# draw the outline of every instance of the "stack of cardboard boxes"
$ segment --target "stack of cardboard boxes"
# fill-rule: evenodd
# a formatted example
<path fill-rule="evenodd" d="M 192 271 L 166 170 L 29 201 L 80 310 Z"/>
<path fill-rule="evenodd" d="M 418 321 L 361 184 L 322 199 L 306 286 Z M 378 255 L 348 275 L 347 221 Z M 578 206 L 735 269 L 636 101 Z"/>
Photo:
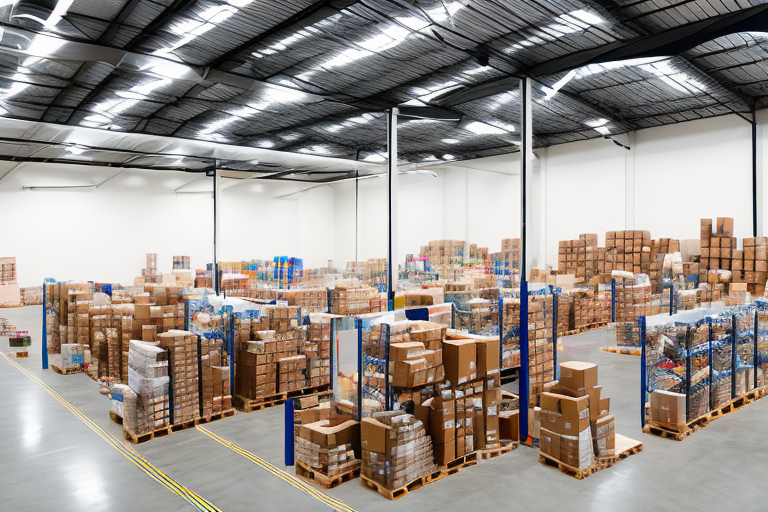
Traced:
<path fill-rule="evenodd" d="M 560 364 L 560 381 L 552 387 L 552 392 L 544 392 L 541 397 L 540 453 L 546 456 L 578 470 L 584 470 L 591 466 L 595 457 L 610 457 L 615 455 L 615 434 L 613 426 L 614 418 L 609 415 L 609 399 L 602 397 L 602 387 L 598 385 L 597 366 L 590 363 L 569 362 Z"/>
<path fill-rule="evenodd" d="M 260 318 L 241 317 L 235 320 L 235 344 L 237 348 L 236 366 L 235 393 L 248 400 L 260 400 L 281 393 L 325 385 L 330 382 L 330 322 L 334 315 L 311 313 L 309 325 L 303 325 L 300 307 L 295 306 L 267 306 L 262 309 Z"/>
<path fill-rule="evenodd" d="M 430 474 L 436 469 L 433 454 L 432 442 L 427 433 L 424 423 L 413 415 L 400 411 L 375 412 L 371 418 L 363 418 L 361 423 L 362 467 L 362 475 L 388 489 L 400 488 L 417 479 Z"/>
<path fill-rule="evenodd" d="M 519 268 L 520 254 L 520 238 L 515 238 L 513 239 L 502 239 L 501 244 L 501 251 L 497 253 L 489 253 L 488 258 L 492 267 L 497 260 L 502 267 L 513 269 Z"/>
<path fill-rule="evenodd" d="M 209 418 L 213 415 L 228 411 L 232 408 L 232 402 L 230 390 L 230 368 L 227 364 L 227 359 L 222 347 L 222 340 L 201 338 L 200 362 L 201 372 L 200 376 L 202 384 L 201 389 L 202 393 L 201 400 L 202 417 Z"/>
<path fill-rule="evenodd" d="M 553 305 L 554 299 L 552 295 L 544 296 L 530 296 L 528 307 L 529 378 L 531 403 L 535 405 L 539 395 L 547 384 L 554 380 L 554 348 L 553 343 L 554 321 Z"/>
<path fill-rule="evenodd" d="M 173 270 L 190 270 L 190 256 L 173 256 Z"/>
<path fill-rule="evenodd" d="M 646 308 L 651 302 L 652 298 L 650 281 L 645 279 L 642 275 L 635 279 L 616 279 L 616 295 L 615 299 L 616 309 L 616 322 L 636 322 L 639 317 L 647 315 Z"/>
<path fill-rule="evenodd" d="M 139 436 L 170 425 L 170 382 L 169 377 L 168 354 L 166 350 L 152 344 L 131 339 L 129 351 L 129 375 L 128 384 L 132 393 L 124 393 L 123 420 L 124 430 Z"/>
<path fill-rule="evenodd" d="M 362 285 L 356 280 L 337 281 L 335 288 L 331 290 L 331 313 L 336 315 L 351 316 L 383 311 L 386 311 L 386 300 L 379 292 L 376 288 Z"/>
<path fill-rule="evenodd" d="M 335 417 L 331 419 L 321 419 L 311 423 L 304 422 L 300 424 L 295 453 L 296 461 L 328 477 L 332 477 L 358 467 L 360 463 L 360 423 L 343 417 Z M 326 415 L 332 415 L 330 409 L 313 408 L 303 414 L 307 419 L 312 416 L 318 416 L 319 411 L 327 411 Z"/>
<path fill-rule="evenodd" d="M 597 324 L 603 324 L 611 321 L 611 302 L 610 293 L 599 292 L 597 293 L 590 291 L 588 292 L 579 292 L 575 294 L 573 308 L 574 312 L 573 323 L 574 328 L 585 328 Z"/>
<path fill-rule="evenodd" d="M 327 295 L 326 289 L 304 289 L 282 290 L 270 289 L 268 290 L 252 290 L 251 297 L 269 300 L 273 300 L 286 301 L 288 305 L 300 307 L 303 313 L 326 313 L 328 308 Z"/>
<path fill-rule="evenodd" d="M 559 241 L 558 268 L 558 273 L 563 274 L 575 274 L 577 279 L 584 281 L 590 279 L 595 276 L 597 257 L 598 253 L 597 248 L 597 234 L 580 234 L 578 240 Z"/>
<path fill-rule="evenodd" d="M 651 242 L 650 231 L 629 230 L 627 231 L 610 231 L 606 233 L 606 272 L 614 270 L 621 270 L 634 273 L 647 273 L 649 269 L 651 260 L 651 254 L 650 250 Z"/>
<path fill-rule="evenodd" d="M 198 340 L 197 336 L 188 331 L 172 330 L 158 335 L 160 347 L 168 350 L 169 370 L 171 377 L 171 423 L 182 423 L 200 418 L 199 371 L 198 365 L 199 361 Z"/>

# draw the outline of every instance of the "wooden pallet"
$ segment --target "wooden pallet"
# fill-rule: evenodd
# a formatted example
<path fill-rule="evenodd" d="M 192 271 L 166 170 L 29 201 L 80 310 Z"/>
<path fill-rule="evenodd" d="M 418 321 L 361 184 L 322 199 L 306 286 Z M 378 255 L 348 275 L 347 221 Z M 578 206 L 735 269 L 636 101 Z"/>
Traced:
<path fill-rule="evenodd" d="M 122 425 L 123 423 L 123 418 L 113 411 L 110 411 L 109 414 L 110 419 L 116 423 Z"/>
<path fill-rule="evenodd" d="M 124 429 L 124 438 L 133 444 L 139 444 L 155 438 L 162 437 L 171 433 L 188 429 L 217 420 L 235 415 L 235 409 L 228 409 L 221 413 L 217 413 L 208 417 L 201 417 L 196 419 L 178 423 L 161 428 L 149 433 L 139 435 L 128 431 Z M 110 412 L 110 417 L 112 416 L 112 412 Z"/>
<path fill-rule="evenodd" d="M 416 479 L 403 486 L 393 489 L 388 489 L 383 485 L 363 475 L 360 476 L 360 482 L 362 486 L 377 492 L 389 500 L 396 500 L 401 498 L 409 493 L 447 476 L 444 470 L 441 468 L 429 474 Z"/>
<path fill-rule="evenodd" d="M 599 471 L 609 468 L 621 460 L 642 451 L 643 447 L 642 443 L 628 438 L 619 434 L 615 434 L 615 455 L 608 457 L 595 457 L 592 464 L 587 468 L 581 469 L 565 464 L 558 460 L 546 454 L 539 453 L 539 462 L 544 465 L 556 468 L 562 472 L 579 480 L 583 479 Z"/>
<path fill-rule="evenodd" d="M 317 386 L 270 395 L 257 399 L 250 399 L 236 394 L 233 398 L 233 404 L 238 411 L 245 412 L 250 412 L 260 410 L 282 404 L 291 399 L 311 395 L 317 393 L 322 393 L 329 390 L 329 384 Z"/>
<path fill-rule="evenodd" d="M 641 356 L 641 349 L 637 348 L 621 347 L 622 348 L 616 347 L 600 347 L 600 350 L 606 352 L 624 355 Z"/>
<path fill-rule="evenodd" d="M 74 374 L 83 373 L 84 371 L 83 366 L 75 367 L 61 368 L 55 365 L 51 364 L 50 368 L 55 372 L 62 375 L 70 375 Z"/>
<path fill-rule="evenodd" d="M 331 477 L 322 473 L 299 461 L 295 462 L 295 474 L 314 483 L 326 489 L 330 489 L 356 478 L 360 476 L 361 470 L 361 461 L 357 460 L 351 467 L 342 472 Z"/>
<path fill-rule="evenodd" d="M 707 426 L 710 422 L 720 418 L 753 402 L 767 395 L 768 393 L 768 388 L 764 387 L 754 389 L 744 395 L 733 400 L 722 406 L 683 425 L 679 425 L 652 421 L 644 426 L 643 431 L 645 433 L 672 440 L 681 441 L 703 427 Z"/>
<path fill-rule="evenodd" d="M 479 455 L 478 451 L 475 451 L 455 459 L 447 463 L 444 469 L 445 477 L 457 473 L 461 469 L 472 466 L 477 465 L 479 460 Z"/>
<path fill-rule="evenodd" d="M 481 460 L 489 460 L 512 451 L 513 450 L 518 447 L 518 443 L 513 441 L 507 441 L 502 443 L 500 447 L 479 450 L 478 453 Z"/>
<path fill-rule="evenodd" d="M 609 323 L 592 323 L 587 325 L 570 330 L 566 331 L 562 331 L 558 332 L 558 337 L 563 336 L 568 336 L 577 334 L 605 327 L 609 325 Z"/>

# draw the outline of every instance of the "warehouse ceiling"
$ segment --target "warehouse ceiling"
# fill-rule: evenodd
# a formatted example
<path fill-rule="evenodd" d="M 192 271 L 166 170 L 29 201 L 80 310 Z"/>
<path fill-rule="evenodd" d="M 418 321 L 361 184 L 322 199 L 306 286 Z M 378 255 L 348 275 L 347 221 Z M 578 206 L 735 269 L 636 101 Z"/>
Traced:
<path fill-rule="evenodd" d="M 519 138 L 519 77 L 530 76 L 535 80 L 533 120 L 535 148 L 677 122 L 735 113 L 747 118 L 767 103 L 768 77 L 768 2 L 753 0 L 409 0 L 0 0 L 0 116 L 42 124 L 66 125 L 71 134 L 87 128 L 108 134 L 97 149 L 82 141 L 74 151 L 54 136 L 43 139 L 35 129 L 22 133 L 26 148 L 11 148 L 20 141 L 0 134 L 0 158 L 78 161 L 78 151 L 87 149 L 90 163 L 166 169 L 208 170 L 217 166 L 233 172 L 260 172 L 264 177 L 322 182 L 348 178 L 358 170 L 334 162 L 384 163 L 386 151 L 386 110 L 397 105 L 411 107 L 398 126 L 400 163 L 440 163 L 516 152 Z M 165 156 L 161 150 L 128 155 L 117 149 L 126 132 L 266 150 L 259 158 L 220 158 L 220 153 Z M 336 159 L 318 173 L 298 165 L 277 152 Z"/>

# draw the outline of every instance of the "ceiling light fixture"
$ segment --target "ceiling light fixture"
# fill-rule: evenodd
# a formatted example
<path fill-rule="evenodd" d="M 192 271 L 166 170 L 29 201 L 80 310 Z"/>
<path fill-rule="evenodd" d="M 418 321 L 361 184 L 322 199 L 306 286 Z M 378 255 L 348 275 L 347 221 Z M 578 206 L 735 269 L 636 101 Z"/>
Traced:
<path fill-rule="evenodd" d="M 456 144 L 460 142 L 458 139 L 455 139 L 448 138 L 444 139 L 441 139 L 441 142 L 448 144 Z"/>

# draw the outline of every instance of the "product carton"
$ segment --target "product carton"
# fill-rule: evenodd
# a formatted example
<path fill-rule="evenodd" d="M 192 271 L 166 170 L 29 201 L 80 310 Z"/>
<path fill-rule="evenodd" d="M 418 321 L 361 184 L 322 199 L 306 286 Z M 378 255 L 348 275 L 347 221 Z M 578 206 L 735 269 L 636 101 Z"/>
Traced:
<path fill-rule="evenodd" d="M 390 361 L 405 361 L 413 359 L 417 359 L 423 357 L 425 350 L 424 344 L 420 342 L 403 342 L 401 343 L 392 343 L 390 346 Z"/>
<path fill-rule="evenodd" d="M 346 421 L 335 426 L 331 426 L 331 422 L 325 420 L 305 425 L 301 425 L 298 436 L 324 448 L 331 448 L 345 444 L 350 444 L 354 447 L 360 447 L 360 423 L 353 420 Z"/>
<path fill-rule="evenodd" d="M 453 387 L 466 383 L 477 378 L 476 353 L 476 345 L 475 340 L 467 339 L 462 339 L 458 340 L 446 340 L 443 344 L 443 361 L 445 369 L 445 377 L 450 382 Z"/>
<path fill-rule="evenodd" d="M 685 394 L 677 393 L 661 390 L 656 390 L 651 393 L 650 399 L 651 401 L 651 420 L 657 422 L 675 425 L 686 425 L 686 413 Z"/>
<path fill-rule="evenodd" d="M 561 363 L 560 368 L 559 386 L 567 388 L 580 396 L 586 395 L 587 390 L 594 387 L 598 384 L 598 372 L 597 365 L 590 363 L 574 361 Z"/>
<path fill-rule="evenodd" d="M 542 427 L 549 428 L 544 420 L 544 415 L 543 411 L 549 411 L 548 414 L 555 413 L 562 415 L 562 426 L 558 432 L 570 436 L 578 436 L 579 433 L 590 426 L 589 403 L 589 397 L 572 397 L 551 393 L 542 393 L 541 397 L 542 419 Z M 556 425 L 560 427 L 559 419 Z"/>
<path fill-rule="evenodd" d="M 493 376 L 498 374 L 500 370 L 499 366 L 500 362 L 500 343 L 498 338 L 494 339 L 483 338 L 477 340 L 476 346 L 477 362 L 477 378 L 482 378 L 488 376 Z"/>
<path fill-rule="evenodd" d="M 391 439 L 395 438 L 395 433 L 392 427 L 372 418 L 363 418 L 360 425 L 361 447 L 372 452 L 381 453 L 389 453 L 388 448 L 391 448 Z"/>
<path fill-rule="evenodd" d="M 595 453 L 597 457 L 610 457 L 615 455 L 615 424 L 614 417 L 609 415 L 597 420 L 595 428 L 595 439 L 594 437 Z"/>
<path fill-rule="evenodd" d="M 540 432 L 539 442 L 540 446 L 540 452 L 543 454 L 558 460 L 560 460 L 561 455 L 560 434 L 556 433 L 544 428 L 542 428 Z"/>
<path fill-rule="evenodd" d="M 519 410 L 512 410 L 510 411 L 503 411 L 499 412 L 499 436 L 501 440 L 519 441 Z"/>

